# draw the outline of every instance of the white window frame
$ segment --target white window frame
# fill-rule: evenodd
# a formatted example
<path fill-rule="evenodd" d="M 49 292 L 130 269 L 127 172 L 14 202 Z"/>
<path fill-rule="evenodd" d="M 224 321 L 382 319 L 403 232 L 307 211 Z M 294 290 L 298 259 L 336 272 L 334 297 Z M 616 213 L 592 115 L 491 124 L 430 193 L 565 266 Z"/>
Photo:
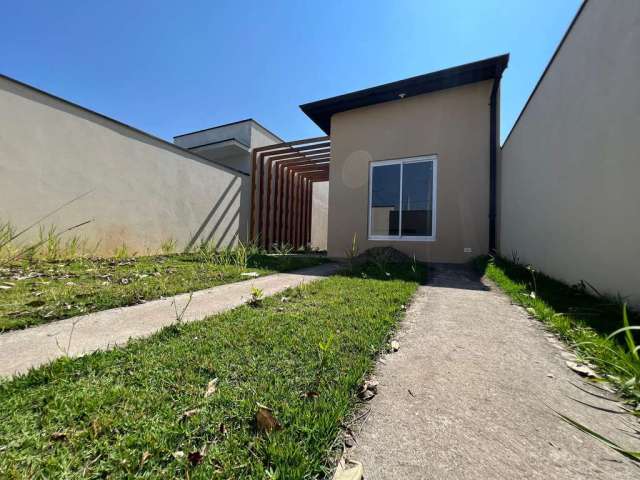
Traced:
<path fill-rule="evenodd" d="M 430 155 L 426 156 L 411 157 L 389 160 L 377 161 L 369 163 L 369 188 L 368 211 L 368 239 L 373 240 L 396 241 L 423 241 L 430 242 L 436 240 L 436 232 L 437 192 L 437 155 Z M 432 234 L 429 236 L 401 236 L 402 224 L 403 172 L 403 165 L 413 163 L 426 163 L 432 161 L 432 196 L 432 221 L 431 230 Z M 371 231 L 372 225 L 372 175 L 374 167 L 395 164 L 400 164 L 400 192 L 399 235 L 373 235 Z"/>

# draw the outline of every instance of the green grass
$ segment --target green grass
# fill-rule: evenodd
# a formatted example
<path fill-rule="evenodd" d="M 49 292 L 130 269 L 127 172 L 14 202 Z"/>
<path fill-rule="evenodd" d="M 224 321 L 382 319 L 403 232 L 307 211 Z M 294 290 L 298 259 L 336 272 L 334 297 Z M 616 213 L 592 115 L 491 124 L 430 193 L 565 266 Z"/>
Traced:
<path fill-rule="evenodd" d="M 477 267 L 517 303 L 523 306 L 574 348 L 581 358 L 591 363 L 633 403 L 640 403 L 640 362 L 630 349 L 622 334 L 609 338 L 612 333 L 623 326 L 623 306 L 621 300 L 589 292 L 587 286 L 569 286 L 539 272 L 533 272 L 524 266 L 513 263 L 501 258 L 478 258 L 476 262 Z M 639 322 L 638 315 L 629 315 L 629 323 L 636 326 Z"/>
<path fill-rule="evenodd" d="M 257 272 L 262 275 L 316 265 L 326 261 L 324 257 L 291 255 L 270 256 L 259 253 L 238 257 L 238 250 L 230 253 L 214 252 L 205 255 L 206 252 L 115 259 L 93 258 L 81 258 L 53 261 L 23 259 L 7 264 L 0 264 L 0 332 L 44 323 L 59 319 L 112 308 L 136 304 L 146 301 L 247 279 L 240 274 L 247 272 Z"/>
<path fill-rule="evenodd" d="M 0 384 L 0 478 L 100 478 L 295 479 L 323 477 L 328 471 L 341 425 L 354 412 L 356 388 L 371 369 L 376 353 L 384 349 L 394 328 L 425 270 L 420 264 L 415 274 L 410 266 L 386 267 L 389 277 L 377 267 L 364 267 L 366 271 L 336 276 L 262 300 L 257 307 L 244 306 L 196 323 L 174 325 L 147 339 L 135 341 L 125 347 L 72 360 L 62 359 L 17 378 Z M 268 434 L 257 432 L 253 422 L 259 404 L 270 407 L 283 429 Z M 217 377 L 217 392 L 205 398 L 208 382 Z M 190 462 L 187 454 L 204 451 L 203 463 Z M 198 409 L 196 413 L 184 419 L 184 412 Z"/>

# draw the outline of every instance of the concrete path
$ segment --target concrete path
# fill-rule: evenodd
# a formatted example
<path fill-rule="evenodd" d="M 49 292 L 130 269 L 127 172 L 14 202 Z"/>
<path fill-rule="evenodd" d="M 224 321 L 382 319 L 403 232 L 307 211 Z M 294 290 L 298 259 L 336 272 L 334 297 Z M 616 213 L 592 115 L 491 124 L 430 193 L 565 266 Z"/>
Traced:
<path fill-rule="evenodd" d="M 64 355 L 65 350 L 73 357 L 123 344 L 131 338 L 145 337 L 176 321 L 176 307 L 179 314 L 189 301 L 189 293 L 128 307 L 113 309 L 58 321 L 22 330 L 13 331 L 0 335 L 0 376 L 10 376 L 17 373 L 26 372 L 29 368 L 41 365 Z M 336 272 L 341 267 L 332 263 L 291 272 L 271 275 L 194 292 L 182 320 L 188 322 L 202 319 L 208 316 L 228 310 L 247 302 L 251 296 L 251 289 L 255 287 L 263 290 L 265 296 L 273 295 L 286 289 L 323 278 Z"/>
<path fill-rule="evenodd" d="M 559 419 L 549 406 L 635 450 L 640 450 L 639 442 L 626 434 L 631 429 L 624 423 L 628 417 L 610 414 L 579 404 L 575 399 L 602 407 L 616 408 L 616 404 L 588 395 L 571 384 L 583 385 L 580 378 L 564 365 L 567 353 L 553 336 L 545 332 L 541 323 L 529 317 L 522 308 L 512 305 L 507 297 L 459 269 L 438 269 L 428 286 L 421 287 L 398 334 L 400 350 L 381 359 L 376 372 L 380 393 L 365 406 L 372 410 L 364 423 L 353 427 L 357 444 L 347 456 L 363 463 L 366 480 L 394 479 L 640 479 L 640 469 L 620 455 Z"/>

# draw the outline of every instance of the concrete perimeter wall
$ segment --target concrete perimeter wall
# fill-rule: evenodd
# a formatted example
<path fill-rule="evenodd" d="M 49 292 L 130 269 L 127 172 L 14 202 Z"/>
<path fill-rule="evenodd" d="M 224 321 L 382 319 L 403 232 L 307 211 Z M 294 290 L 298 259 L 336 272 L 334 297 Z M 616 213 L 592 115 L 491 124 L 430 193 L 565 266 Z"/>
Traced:
<path fill-rule="evenodd" d="M 500 203 L 499 253 L 509 258 L 516 251 L 522 263 L 531 263 L 538 269 L 570 284 L 586 280 L 602 291 L 627 296 L 633 304 L 640 303 L 640 0 L 590 0 L 586 4 L 502 149 L 499 177 Z"/>
<path fill-rule="evenodd" d="M 53 224 L 61 229 L 89 219 L 93 222 L 73 232 L 91 242 L 100 242 L 99 254 L 110 254 L 124 242 L 131 252 L 145 253 L 157 251 L 163 241 L 174 239 L 180 249 L 191 243 L 198 244 L 201 239 L 212 239 L 221 247 L 247 239 L 247 224 L 250 195 L 249 177 L 245 174 L 214 163 L 145 133 L 0 75 L 0 222 L 10 221 L 18 228 L 24 227 L 77 196 L 89 191 L 86 196 L 64 208 L 43 223 L 47 225 Z"/>

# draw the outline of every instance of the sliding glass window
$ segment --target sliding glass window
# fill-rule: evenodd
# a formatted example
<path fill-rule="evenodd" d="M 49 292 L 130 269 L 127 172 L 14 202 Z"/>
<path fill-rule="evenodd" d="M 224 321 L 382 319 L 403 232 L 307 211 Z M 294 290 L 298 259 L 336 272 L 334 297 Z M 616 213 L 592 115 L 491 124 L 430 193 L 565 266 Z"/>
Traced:
<path fill-rule="evenodd" d="M 436 171 L 437 158 L 432 156 L 376 162 L 370 164 L 369 187 L 369 240 L 420 240 L 431 241 L 435 239 Z"/>

